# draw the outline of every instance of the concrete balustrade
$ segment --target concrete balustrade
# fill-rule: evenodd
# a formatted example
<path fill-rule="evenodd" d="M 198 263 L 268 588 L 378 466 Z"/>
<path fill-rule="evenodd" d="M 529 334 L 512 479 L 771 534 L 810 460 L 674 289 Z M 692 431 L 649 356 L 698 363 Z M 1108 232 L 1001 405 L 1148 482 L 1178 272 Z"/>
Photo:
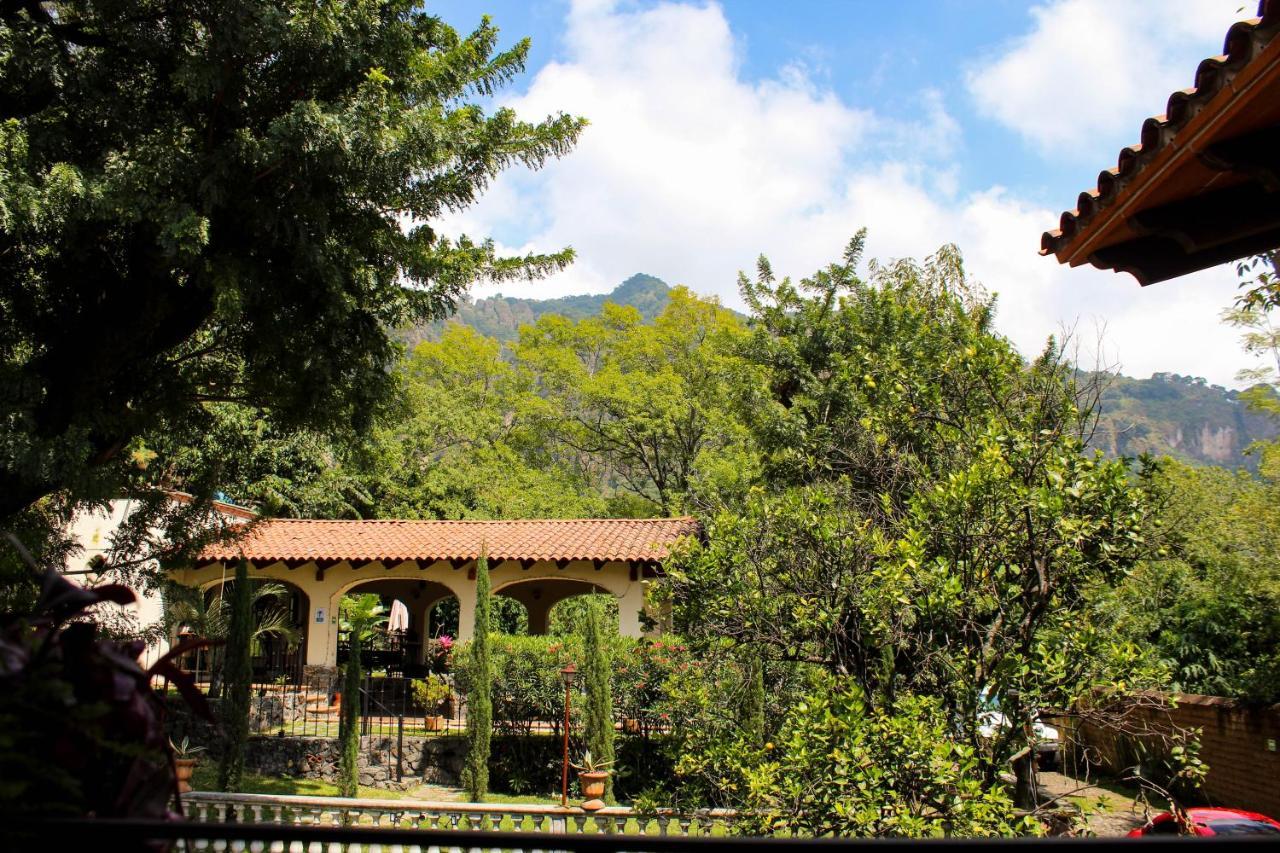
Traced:
<path fill-rule="evenodd" d="M 203 792 L 192 792 L 182 796 L 183 809 L 189 819 L 199 822 L 268 822 L 287 825 L 360 826 L 467 832 L 506 831 L 558 834 L 604 833 L 690 837 L 731 835 L 735 812 L 728 810 L 705 810 L 689 813 L 639 813 L 628 807 L 607 807 L 591 813 L 576 807 L 510 804 L 486 804 L 423 801 L 407 799 L 367 799 Z M 193 850 L 224 848 L 191 846 Z M 282 845 L 271 850 L 286 850 Z"/>

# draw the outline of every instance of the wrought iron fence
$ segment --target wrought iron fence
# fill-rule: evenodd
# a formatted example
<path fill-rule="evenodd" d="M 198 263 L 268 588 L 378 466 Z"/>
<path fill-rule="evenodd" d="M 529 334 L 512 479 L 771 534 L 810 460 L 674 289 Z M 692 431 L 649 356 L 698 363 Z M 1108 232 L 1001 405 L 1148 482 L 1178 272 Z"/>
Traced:
<path fill-rule="evenodd" d="M 466 727 L 463 697 L 455 693 L 441 709 L 425 709 L 414 697 L 412 678 L 365 675 L 357 699 L 360 704 L 360 733 L 362 737 L 421 737 L 461 733 Z M 286 737 L 311 737 L 332 738 L 338 735 L 343 702 L 349 700 L 342 694 L 341 685 L 331 686 L 309 684 L 300 679 L 280 679 L 272 683 L 254 685 L 251 700 L 251 719 L 255 732 Z"/>
<path fill-rule="evenodd" d="M 426 708 L 414 697 L 413 678 L 366 674 L 362 681 L 359 697 L 361 736 L 382 738 L 426 737 L 464 733 L 466 726 L 466 696 L 454 687 L 449 676 L 443 676 L 452 688 L 450 698 L 437 708 Z M 340 684 L 320 685 L 309 683 L 296 672 L 253 684 L 250 708 L 251 727 L 256 733 L 290 737 L 337 738 L 342 705 L 345 700 Z M 535 735 L 562 736 L 562 716 L 558 713 L 514 721 L 497 714 L 493 721 L 494 733 L 502 735 Z M 669 722 L 659 714 L 640 715 L 615 709 L 615 726 L 621 734 L 645 738 L 668 733 Z"/>

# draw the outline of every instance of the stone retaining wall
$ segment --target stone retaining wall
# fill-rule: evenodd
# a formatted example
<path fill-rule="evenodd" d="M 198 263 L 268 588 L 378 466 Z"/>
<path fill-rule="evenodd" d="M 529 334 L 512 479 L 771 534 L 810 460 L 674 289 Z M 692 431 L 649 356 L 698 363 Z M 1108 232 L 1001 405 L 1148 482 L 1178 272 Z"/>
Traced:
<path fill-rule="evenodd" d="M 403 739 L 402 778 L 397 766 L 397 742 L 395 738 L 370 736 L 361 738 L 360 785 L 392 789 L 408 789 L 426 783 L 456 786 L 459 782 L 465 753 L 465 738 L 459 736 L 407 737 Z M 246 751 L 246 769 L 263 775 L 288 776 L 337 782 L 340 749 L 336 738 L 256 737 L 249 740 Z"/>

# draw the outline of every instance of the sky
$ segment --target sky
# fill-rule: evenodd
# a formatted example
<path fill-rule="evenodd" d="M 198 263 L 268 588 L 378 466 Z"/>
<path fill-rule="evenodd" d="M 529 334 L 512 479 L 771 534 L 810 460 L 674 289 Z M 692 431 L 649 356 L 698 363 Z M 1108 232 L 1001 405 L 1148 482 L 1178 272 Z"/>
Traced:
<path fill-rule="evenodd" d="M 1038 353 L 1049 336 L 1068 334 L 1082 346 L 1081 361 L 1141 377 L 1160 371 L 1194 375 L 1234 388 L 1236 370 L 1249 365 L 1234 331 L 1218 320 L 1239 287 L 1230 265 L 1141 289 L 1130 276 L 1085 266 L 1072 269 L 1038 255 L 1040 237 L 1137 135 L 1146 116 L 1161 113 L 1171 91 L 1190 86 L 1200 59 L 1221 53 L 1227 27 L 1255 10 L 1254 0 L 919 0 L 909 3 L 878 0 L 756 0 L 632 2 L 613 0 L 448 0 L 429 7 L 461 32 L 469 32 L 487 12 L 501 30 L 503 47 L 531 37 L 530 67 L 495 99 L 531 121 L 563 111 L 591 121 L 574 152 L 534 173 L 520 168 L 503 173 L 478 204 L 439 223 L 445 233 L 492 237 L 504 251 L 521 254 L 573 247 L 578 256 L 571 268 L 546 280 L 500 288 L 506 295 L 536 298 L 610 290 L 633 273 L 645 272 L 740 308 L 736 277 L 763 253 L 778 274 L 801 278 L 838 259 L 850 236 L 865 225 L 869 258 L 923 258 L 949 242 L 960 246 L 970 274 L 998 297 L 997 327 L 1028 356 Z"/>

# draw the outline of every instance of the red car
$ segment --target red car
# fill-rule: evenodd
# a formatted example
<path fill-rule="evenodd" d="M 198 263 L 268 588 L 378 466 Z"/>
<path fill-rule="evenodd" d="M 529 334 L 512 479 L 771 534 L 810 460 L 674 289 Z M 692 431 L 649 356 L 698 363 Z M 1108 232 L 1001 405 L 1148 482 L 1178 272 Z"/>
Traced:
<path fill-rule="evenodd" d="M 1280 841 L 1280 822 L 1258 813 L 1234 809 L 1195 807 L 1187 810 L 1190 831 L 1186 832 L 1173 813 L 1165 812 L 1154 817 L 1146 825 L 1128 833 L 1128 837 L 1162 836 L 1188 834 L 1199 836 L 1273 836 Z"/>

